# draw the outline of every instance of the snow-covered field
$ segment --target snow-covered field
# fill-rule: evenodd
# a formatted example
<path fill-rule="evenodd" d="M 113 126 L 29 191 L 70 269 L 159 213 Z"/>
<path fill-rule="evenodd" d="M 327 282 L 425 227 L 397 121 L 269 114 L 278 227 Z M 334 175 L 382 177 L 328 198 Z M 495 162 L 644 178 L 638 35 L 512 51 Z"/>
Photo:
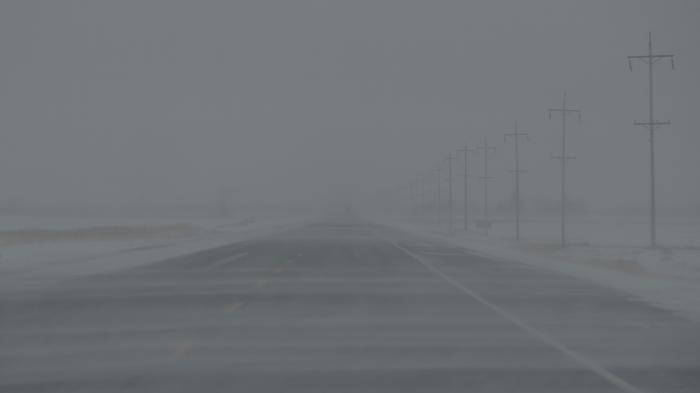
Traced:
<path fill-rule="evenodd" d="M 62 280 L 93 274 L 102 273 L 149 263 L 260 236 L 295 227 L 307 221 L 301 218 L 215 219 L 139 219 L 14 217 L 0 217 L 0 290 L 17 290 L 43 287 Z"/>
<path fill-rule="evenodd" d="M 559 222 L 555 220 L 526 221 L 521 223 L 521 241 L 515 241 L 514 223 L 503 220 L 495 222 L 488 237 L 475 230 L 467 233 L 462 229 L 457 229 L 461 222 L 455 218 L 455 229 L 451 234 L 446 228 L 437 226 L 435 220 L 424 221 L 419 219 L 388 217 L 381 222 L 415 233 L 460 246 L 481 254 L 550 269 L 596 282 L 603 285 L 621 290 L 661 307 L 673 310 L 693 319 L 700 320 L 700 219 L 682 219 L 660 222 L 658 230 L 659 249 L 651 249 L 647 247 L 649 236 L 647 223 L 641 219 L 602 217 L 582 219 L 572 219 L 567 227 L 569 246 L 564 248 L 559 246 Z"/>

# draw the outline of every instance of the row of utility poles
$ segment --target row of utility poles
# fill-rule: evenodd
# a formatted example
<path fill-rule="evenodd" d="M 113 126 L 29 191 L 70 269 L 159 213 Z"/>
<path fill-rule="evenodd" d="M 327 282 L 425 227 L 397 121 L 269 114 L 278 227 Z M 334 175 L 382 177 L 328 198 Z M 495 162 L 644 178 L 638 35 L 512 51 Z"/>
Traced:
<path fill-rule="evenodd" d="M 470 153 L 482 153 L 483 159 L 483 174 L 477 178 L 482 181 L 483 201 L 483 218 L 477 222 L 477 227 L 482 229 L 487 236 L 491 225 L 489 217 L 489 201 L 488 186 L 493 177 L 489 175 L 489 153 L 495 151 L 497 147 L 489 145 L 486 136 L 481 144 L 471 148 L 466 144 L 456 151 L 462 152 L 464 165 L 463 182 L 464 187 L 463 196 L 463 223 L 465 232 L 469 230 L 469 180 L 470 174 L 469 163 Z M 527 171 L 520 168 L 520 152 L 519 147 L 521 138 L 529 139 L 528 133 L 520 132 L 516 121 L 512 132 L 504 133 L 504 144 L 512 139 L 514 147 L 514 158 L 515 168 L 509 171 L 514 174 L 515 182 L 515 239 L 520 240 L 521 195 L 520 190 L 520 176 Z M 550 117 L 552 112 L 560 112 L 563 118 L 562 129 L 562 154 L 553 158 L 567 157 L 562 159 L 561 210 L 561 242 L 565 245 L 566 188 L 566 159 L 574 158 L 566 156 L 566 120 L 567 114 L 576 113 L 580 116 L 580 111 L 568 108 L 566 102 L 566 94 L 561 109 L 549 109 Z M 453 229 L 453 165 L 454 155 L 450 152 L 447 157 L 448 185 L 448 228 L 451 233 Z M 442 166 L 438 165 L 433 173 L 437 173 L 436 194 L 436 215 L 438 226 L 442 226 L 441 188 L 442 178 Z M 424 177 L 417 182 L 421 184 L 421 200 L 424 206 Z M 410 183 L 411 200 L 414 200 L 414 183 Z"/>
<path fill-rule="evenodd" d="M 674 56 L 666 54 L 654 54 L 652 47 L 652 38 L 649 32 L 648 54 L 639 56 L 628 56 L 628 64 L 631 71 L 633 61 L 642 61 L 648 65 L 649 113 L 648 122 L 634 122 L 635 125 L 646 127 L 649 131 L 650 157 L 650 247 L 657 247 L 656 232 L 655 158 L 654 139 L 656 127 L 671 124 L 667 121 L 656 121 L 654 115 L 654 92 L 653 67 L 660 60 L 670 60 L 672 69 Z M 470 172 L 469 161 L 472 153 L 483 153 L 483 174 L 478 177 L 482 182 L 483 198 L 483 219 L 476 221 L 476 227 L 482 230 L 487 236 L 491 223 L 489 219 L 488 204 L 489 200 L 488 189 L 489 181 L 494 178 L 488 174 L 489 152 L 495 151 L 495 147 L 488 144 L 486 137 L 482 143 L 473 147 L 466 144 L 456 151 L 463 153 L 464 169 L 463 179 L 464 191 L 463 223 L 465 232 L 469 229 L 469 184 Z M 581 121 L 582 112 L 568 105 L 566 92 L 563 96 L 561 107 L 547 110 L 550 121 L 554 115 L 561 115 L 561 153 L 552 158 L 560 161 L 560 242 L 563 247 L 567 244 L 567 162 L 576 158 L 567 154 L 567 124 L 570 116 L 575 116 Z M 515 214 L 515 237 L 520 240 L 521 198 L 520 176 L 527 171 L 521 169 L 519 143 L 522 137 L 529 141 L 529 133 L 519 132 L 517 121 L 512 131 L 504 134 L 504 143 L 513 142 L 515 168 L 509 171 L 514 174 Z M 414 194 L 420 189 L 420 206 L 427 207 L 425 183 L 431 180 L 433 174 L 437 174 L 436 193 L 436 217 L 438 226 L 442 226 L 441 186 L 443 173 L 442 161 L 437 168 L 410 186 L 411 200 L 414 200 Z M 448 228 L 451 233 L 453 229 L 453 162 L 455 155 L 451 152 L 447 155 L 448 197 Z"/>

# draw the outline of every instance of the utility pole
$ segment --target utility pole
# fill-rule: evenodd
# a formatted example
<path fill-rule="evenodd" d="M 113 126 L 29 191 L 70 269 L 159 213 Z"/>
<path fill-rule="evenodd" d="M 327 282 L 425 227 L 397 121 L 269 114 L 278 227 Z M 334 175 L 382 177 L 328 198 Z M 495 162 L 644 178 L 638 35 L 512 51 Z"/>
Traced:
<path fill-rule="evenodd" d="M 452 233 L 453 229 L 453 196 L 452 185 L 453 181 L 452 168 L 452 164 L 453 156 L 451 152 L 447 156 L 448 166 L 448 192 L 449 196 L 448 201 L 448 212 L 449 216 L 448 221 L 448 233 Z"/>
<path fill-rule="evenodd" d="M 424 182 L 422 178 L 418 178 L 417 182 L 419 194 L 418 207 L 418 214 L 421 219 L 421 222 L 425 211 L 425 207 Z"/>
<path fill-rule="evenodd" d="M 483 172 L 483 176 L 480 176 L 480 178 L 483 182 L 483 192 L 484 190 L 483 199 L 484 206 L 483 211 L 483 219 L 480 226 L 484 228 L 486 234 L 488 237 L 488 232 L 490 227 L 490 223 L 488 215 L 488 182 L 493 178 L 488 176 L 488 151 L 495 151 L 495 147 L 489 146 L 486 138 L 484 136 L 483 145 L 477 148 L 477 150 L 483 150 L 484 157 Z"/>
<path fill-rule="evenodd" d="M 439 227 L 440 229 L 442 220 L 441 219 L 441 175 L 442 170 L 440 165 L 439 164 L 436 171 L 437 175 L 437 213 L 437 221 L 438 229 Z"/>
<path fill-rule="evenodd" d="M 421 204 L 420 185 L 420 181 L 417 179 L 412 182 L 413 191 L 414 199 L 414 216 L 417 220 L 420 216 L 421 212 Z"/>
<path fill-rule="evenodd" d="M 648 64 L 649 104 L 649 117 L 648 122 L 635 122 L 634 125 L 645 127 L 649 129 L 650 157 L 650 245 L 653 249 L 657 246 L 656 235 L 656 203 L 655 180 L 655 149 L 654 144 L 655 128 L 658 126 L 671 124 L 668 121 L 660 122 L 655 121 L 654 114 L 653 65 L 658 61 L 664 59 L 670 59 L 672 69 L 674 69 L 674 55 L 665 55 L 653 54 L 652 45 L 652 36 L 650 31 L 648 45 L 648 54 L 640 56 L 628 56 L 628 64 L 631 72 L 633 60 L 639 60 Z"/>
<path fill-rule="evenodd" d="M 424 175 L 421 182 L 422 186 L 422 191 L 423 211 L 424 221 L 429 217 L 430 209 L 429 197 L 430 175 L 429 173 Z M 426 187 L 428 187 L 428 191 L 426 191 Z"/>
<path fill-rule="evenodd" d="M 522 137 L 529 138 L 527 133 L 522 133 L 518 132 L 518 126 L 516 121 L 513 133 L 506 133 L 504 136 L 504 142 L 506 142 L 510 136 L 514 141 L 515 169 L 510 171 L 510 172 L 515 174 L 515 204 L 516 226 L 516 240 L 520 240 L 520 174 L 526 172 L 520 169 L 519 162 L 519 138 Z"/>
<path fill-rule="evenodd" d="M 409 218 L 413 217 L 415 211 L 414 204 L 413 185 L 409 182 L 401 188 L 401 194 L 404 194 L 403 189 L 406 189 L 408 193 L 407 194 L 408 198 L 406 200 L 407 205 L 406 206 L 406 211 L 405 216 Z"/>
<path fill-rule="evenodd" d="M 415 212 L 415 202 L 413 190 L 413 184 L 409 182 L 407 185 L 408 197 L 408 201 L 407 199 L 408 204 L 407 209 L 407 216 L 412 217 L 414 216 Z"/>
<path fill-rule="evenodd" d="M 230 199 L 230 190 L 228 186 L 220 186 L 218 192 L 219 216 L 225 218 L 230 218 L 230 211 L 229 207 Z"/>
<path fill-rule="evenodd" d="M 469 209 L 468 204 L 469 200 L 468 195 L 468 188 L 469 166 L 469 152 L 475 149 L 469 149 L 467 144 L 465 144 L 463 149 L 458 149 L 458 151 L 464 152 L 464 229 L 466 233 L 468 230 L 468 211 Z"/>
<path fill-rule="evenodd" d="M 562 107 L 557 109 L 550 109 L 548 110 L 550 121 L 552 117 L 552 113 L 560 113 L 562 118 L 562 128 L 561 151 L 561 155 L 553 157 L 553 158 L 561 160 L 561 210 L 560 214 L 561 220 L 561 227 L 560 231 L 561 239 L 561 245 L 565 246 L 567 241 L 566 232 L 566 213 L 567 209 L 566 202 L 566 164 L 568 160 L 576 158 L 575 157 L 566 155 L 566 130 L 567 118 L 569 114 L 577 114 L 580 121 L 581 117 L 581 110 L 570 109 L 567 107 L 566 94 L 564 92 Z"/>
<path fill-rule="evenodd" d="M 419 185 L 417 181 L 415 181 L 411 183 L 412 194 L 413 206 L 412 212 L 413 211 L 414 218 L 418 218 L 420 214 L 420 200 Z"/>

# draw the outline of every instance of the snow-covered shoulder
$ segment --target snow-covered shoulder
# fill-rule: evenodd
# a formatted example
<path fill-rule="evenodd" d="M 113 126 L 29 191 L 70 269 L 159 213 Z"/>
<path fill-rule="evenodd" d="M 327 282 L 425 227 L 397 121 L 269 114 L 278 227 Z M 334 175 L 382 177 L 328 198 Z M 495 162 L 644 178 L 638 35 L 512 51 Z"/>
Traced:
<path fill-rule="evenodd" d="M 668 238 L 674 241 L 655 249 L 644 246 L 644 226 L 640 223 L 630 224 L 625 226 L 614 220 L 598 220 L 582 223 L 570 245 L 562 247 L 556 243 L 556 222 L 543 223 L 527 224 L 543 228 L 530 228 L 532 237 L 526 237 L 520 241 L 514 241 L 510 223 L 497 223 L 488 238 L 476 231 L 467 233 L 462 229 L 451 232 L 412 219 L 381 219 L 382 223 L 414 234 L 459 246 L 477 254 L 531 265 L 574 276 L 625 292 L 656 306 L 674 311 L 688 318 L 700 321 L 700 220 L 696 223 L 686 222 L 680 225 L 666 227 Z"/>

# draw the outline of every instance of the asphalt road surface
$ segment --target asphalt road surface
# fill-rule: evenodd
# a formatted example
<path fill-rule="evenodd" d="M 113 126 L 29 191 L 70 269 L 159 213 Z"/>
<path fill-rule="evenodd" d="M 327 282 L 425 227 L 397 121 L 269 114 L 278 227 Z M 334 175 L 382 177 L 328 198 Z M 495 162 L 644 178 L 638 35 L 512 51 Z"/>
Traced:
<path fill-rule="evenodd" d="M 622 293 L 556 273 L 474 255 L 467 251 L 410 236 L 395 230 L 350 219 L 333 219 L 274 235 L 119 272 L 77 279 L 43 291 L 4 293 L 0 302 L 0 392 L 426 392 L 700 392 L 700 325 Z"/>

